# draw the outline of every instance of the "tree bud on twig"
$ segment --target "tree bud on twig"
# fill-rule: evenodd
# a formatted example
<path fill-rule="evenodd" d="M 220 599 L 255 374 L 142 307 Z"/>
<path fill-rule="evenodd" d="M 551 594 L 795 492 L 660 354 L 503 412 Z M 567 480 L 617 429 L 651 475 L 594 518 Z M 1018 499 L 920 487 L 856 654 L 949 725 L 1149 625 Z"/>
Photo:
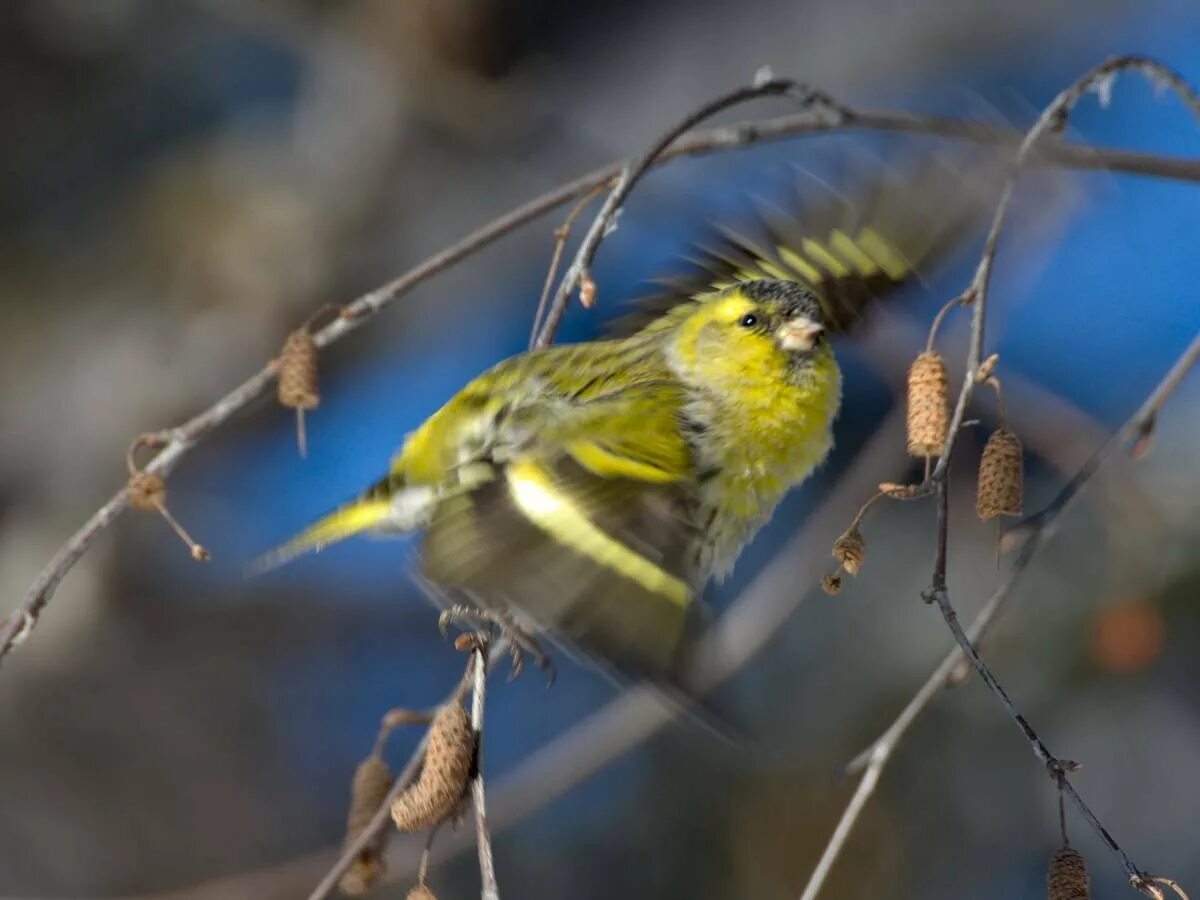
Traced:
<path fill-rule="evenodd" d="M 993 353 L 980 364 L 975 377 L 977 382 L 982 383 L 987 382 L 992 375 L 999 360 L 999 354 Z"/>
<path fill-rule="evenodd" d="M 590 309 L 594 307 L 596 298 L 597 288 L 596 284 L 591 275 L 585 273 L 581 279 L 579 292 L 580 305 L 585 309 Z"/>
<path fill-rule="evenodd" d="M 198 544 L 169 511 L 166 505 L 166 482 L 159 474 L 142 471 L 134 461 L 134 453 L 140 446 L 150 446 L 156 444 L 156 438 L 152 435 L 143 435 L 134 441 L 127 455 L 127 463 L 129 478 L 126 488 L 126 497 L 131 508 L 141 511 L 156 511 L 163 517 L 189 549 L 193 558 L 197 561 L 206 561 L 211 558 L 209 553 L 202 545 Z"/>

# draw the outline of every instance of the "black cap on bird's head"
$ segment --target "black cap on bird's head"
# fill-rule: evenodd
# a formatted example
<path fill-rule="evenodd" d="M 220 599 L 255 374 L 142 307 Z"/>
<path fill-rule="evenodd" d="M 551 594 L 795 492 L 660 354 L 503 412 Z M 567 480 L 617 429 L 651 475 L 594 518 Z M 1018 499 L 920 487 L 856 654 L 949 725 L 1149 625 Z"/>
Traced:
<path fill-rule="evenodd" d="M 822 308 L 816 296 L 810 289 L 797 282 L 778 279 L 758 279 L 740 282 L 735 288 L 752 300 L 765 303 L 775 307 L 792 309 L 797 314 L 805 314 L 819 323 L 822 318 Z"/>

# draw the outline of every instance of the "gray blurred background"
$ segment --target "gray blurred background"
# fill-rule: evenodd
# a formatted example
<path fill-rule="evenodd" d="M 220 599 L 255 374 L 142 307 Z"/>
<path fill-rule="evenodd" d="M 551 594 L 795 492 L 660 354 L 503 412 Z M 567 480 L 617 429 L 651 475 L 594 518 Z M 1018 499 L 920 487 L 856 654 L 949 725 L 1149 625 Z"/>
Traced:
<path fill-rule="evenodd" d="M 123 455 L 133 435 L 186 419 L 260 366 L 314 309 L 367 291 L 520 202 L 594 166 L 642 149 L 672 120 L 766 64 L 853 103 L 975 116 L 1025 127 L 1061 86 L 1112 52 L 1151 51 L 1200 80 L 1200 10 L 1193 2 L 681 0 L 383 0 L 256 3 L 231 0 L 8 0 L 0 15 L 0 613 L 13 606 L 58 545 L 123 482 Z M 558 215 L 526 228 L 420 288 L 323 356 L 323 401 L 310 420 L 310 458 L 298 460 L 288 414 L 263 401 L 193 452 L 171 480 L 170 508 L 215 555 L 198 567 L 156 516 L 129 514 L 73 570 L 33 636 L 0 670 L 0 895 L 15 897 L 298 897 L 317 880 L 341 837 L 349 777 L 389 706 L 429 706 L 454 683 L 463 661 L 434 629 L 435 614 L 407 579 L 405 546 L 358 541 L 266 578 L 246 580 L 244 563 L 373 479 L 404 435 L 473 373 L 524 345 Z M 836 600 L 813 591 L 828 547 L 876 482 L 913 476 L 895 428 L 897 387 L 934 309 L 966 284 L 971 254 L 845 349 L 848 394 L 834 459 L 780 514 L 713 599 L 723 610 L 742 590 L 812 593 L 714 702 L 756 740 L 737 751 L 677 725 L 568 791 L 525 810 L 505 777 L 614 695 L 610 684 L 567 663 L 550 692 L 532 675 L 490 694 L 486 770 L 497 799 L 496 857 L 502 894 L 512 897 L 797 897 L 854 785 L 837 771 L 888 724 L 950 645 L 942 620 L 918 599 L 931 565 L 932 508 L 921 503 L 884 507 L 868 522 L 869 563 Z M 1136 861 L 1200 891 L 1200 556 L 1200 384 L 1193 376 L 1165 411 L 1147 461 L 1113 460 L 1035 564 L 984 652 L 1053 749 L 1084 764 L 1075 782 Z M 1028 509 L 1035 510 L 1138 403 L 1200 326 L 1194 253 L 1200 194 L 1190 185 L 1097 174 L 1061 177 L 1072 203 L 1034 230 L 1039 194 L 1025 190 L 997 268 L 993 334 L 1012 418 L 1030 452 Z M 939 696 L 899 750 L 825 889 L 826 898 L 1038 898 L 1058 833 L 1054 790 L 1021 737 L 975 678 Z M 873 136 L 807 138 L 671 166 L 646 179 L 597 261 L 601 308 L 570 316 L 563 338 L 585 338 L 649 277 L 666 272 L 712 220 L 736 219 L 853 146 L 886 152 Z M 1107 112 L 1086 100 L 1070 134 L 1079 140 L 1200 157 L 1200 140 L 1179 105 L 1123 79 Z M 992 530 L 973 518 L 970 463 L 986 432 L 975 430 L 956 471 L 951 591 L 968 615 L 998 582 Z M 479 888 L 468 836 L 443 835 L 431 880 L 441 897 L 472 896 Z M 1090 859 L 1097 898 L 1132 896 L 1116 863 L 1076 820 L 1070 833 Z M 398 841 L 387 897 L 405 895 L 416 844 Z M 965 332 L 952 320 L 944 344 L 955 361 Z M 787 112 L 778 102 L 739 115 Z M 416 734 L 395 739 L 399 761 Z"/>

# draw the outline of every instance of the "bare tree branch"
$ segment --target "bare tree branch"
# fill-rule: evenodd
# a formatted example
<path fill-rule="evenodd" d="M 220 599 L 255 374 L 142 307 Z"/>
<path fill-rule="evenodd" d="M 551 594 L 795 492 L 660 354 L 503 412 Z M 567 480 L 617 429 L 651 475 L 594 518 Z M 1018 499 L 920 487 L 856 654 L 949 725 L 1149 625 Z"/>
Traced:
<path fill-rule="evenodd" d="M 963 634 L 969 646 L 974 647 L 1007 602 L 1032 560 L 1053 534 L 1058 520 L 1074 503 L 1087 483 L 1114 452 L 1143 431 L 1200 357 L 1200 339 L 1198 335 L 1140 407 L 1123 426 L 1095 451 L 1047 505 L 1023 525 L 1029 532 L 1003 582 L 991 595 Z M 915 721 L 933 699 L 947 684 L 964 657 L 961 643 L 947 654 L 892 723 L 871 745 L 848 764 L 847 773 L 863 772 L 862 777 L 801 896 L 801 900 L 815 900 L 847 837 L 873 792 L 894 751 Z M 1068 793 L 1076 803 L 1083 803 L 1071 787 Z M 1120 852 L 1114 842 L 1109 845 Z"/>
<path fill-rule="evenodd" d="M 1013 172 L 1003 191 L 975 277 L 959 302 L 974 305 L 966 369 L 946 445 L 924 487 L 937 490 L 939 518 L 937 554 L 928 599 L 937 603 L 958 645 L 888 730 L 854 766 L 866 765 L 865 773 L 803 897 L 814 898 L 859 814 L 872 793 L 896 743 L 965 655 L 1017 723 L 1061 787 L 1115 853 L 1135 886 L 1153 896 L 1157 880 L 1136 867 L 1072 787 L 1064 763 L 1050 753 L 975 650 L 974 642 L 993 618 L 1056 521 L 1113 448 L 1132 433 L 1147 433 L 1159 408 L 1200 355 L 1200 335 L 1134 417 L 1068 483 L 1055 501 L 1025 525 L 1031 532 L 1007 579 L 967 631 L 960 626 L 946 586 L 947 534 L 947 468 L 974 389 L 981 360 L 990 274 L 1016 182 L 1036 145 L 1042 160 L 1082 168 L 1100 168 L 1200 181 L 1200 161 L 1168 159 L 1141 154 L 1115 153 L 1042 140 L 1048 133 L 1061 127 L 1080 98 L 1124 70 L 1135 70 L 1175 91 L 1200 119 L 1200 97 L 1172 71 L 1146 57 L 1118 57 L 1092 69 L 1056 98 L 1024 137 L 972 123 L 843 109 L 817 93 L 804 96 L 810 108 L 800 115 L 720 128 L 687 137 L 683 133 L 717 112 L 749 99 L 797 90 L 795 83 L 770 78 L 715 99 L 666 132 L 650 151 L 635 160 L 616 164 L 563 186 L 507 214 L 396 279 L 343 307 L 338 318 L 314 336 L 319 347 L 340 339 L 409 290 L 528 221 L 615 178 L 615 183 L 559 285 L 538 335 L 538 346 L 550 344 L 571 293 L 586 275 L 592 259 L 626 197 L 647 170 L 669 159 L 743 146 L 792 135 L 861 128 L 932 134 L 1017 146 Z M 62 578 L 128 504 L 124 490 L 102 507 L 58 552 L 31 587 L 22 605 L 0 625 L 0 659 L 29 634 Z M 163 476 L 197 443 L 267 390 L 278 369 L 274 360 L 211 407 L 180 426 L 155 435 L 164 446 L 144 471 Z M 744 632 L 746 603 L 722 619 L 707 643 L 694 686 L 705 691 L 738 670 L 783 620 L 777 615 L 757 615 L 750 632 Z M 498 898 L 481 773 L 473 781 L 479 855 L 484 899 Z M 360 838 L 365 844 L 385 828 L 391 800 L 410 782 L 421 764 L 423 742 L 393 785 L 392 791 Z M 647 734 L 669 719 L 673 712 L 649 691 L 634 691 L 612 705 L 641 704 Z M 313 899 L 326 897 L 358 850 L 351 846 L 311 894 Z M 478 732 L 482 725 L 486 665 L 476 663 L 473 721 Z M 799 599 L 793 595 L 784 606 L 788 615 Z M 633 731 L 633 742 L 645 736 Z"/>
<path fill-rule="evenodd" d="M 838 108 L 834 117 L 824 107 L 786 116 L 738 123 L 682 136 L 661 151 L 648 164 L 656 166 L 680 157 L 702 155 L 786 138 L 845 130 L 869 130 L 938 136 L 1004 146 L 1017 146 L 1022 139 L 1021 133 L 971 121 L 885 111 Z M 542 195 L 500 217 L 394 279 L 345 305 L 340 316 L 313 337 L 320 348 L 341 339 L 412 289 L 534 219 L 596 188 L 637 164 L 627 161 L 608 165 Z M 123 488 L 102 505 L 56 552 L 31 585 L 19 605 L 0 624 L 0 661 L 30 635 L 63 578 L 129 504 Z M 164 445 L 144 470 L 165 477 L 194 446 L 269 390 L 277 372 L 274 360 L 209 407 L 177 427 L 160 432 Z M 1200 161 L 1089 147 L 1060 141 L 1046 141 L 1039 146 L 1038 163 L 1093 170 L 1099 169 L 1200 183 Z M 1170 73 L 1162 76 L 1175 87 L 1182 83 Z"/>
<path fill-rule="evenodd" d="M 355 839 L 347 845 L 334 864 L 325 874 L 308 896 L 308 900 L 324 900 L 337 891 L 339 880 L 363 850 L 372 844 L 380 833 L 389 825 L 390 809 L 393 802 L 417 777 L 423 761 L 428 735 L 427 731 L 419 741 L 412 754 L 369 823 Z"/>
<path fill-rule="evenodd" d="M 1200 356 L 1199 333 L 1136 413 L 1086 461 L 1048 506 L 1017 529 L 1026 540 L 1004 583 L 992 596 L 965 632 L 951 603 L 946 582 L 948 526 L 947 472 L 957 435 L 979 379 L 990 275 L 1016 182 L 1032 150 L 1049 130 L 1061 128 L 1080 99 L 1090 90 L 1099 90 L 1105 103 L 1112 79 L 1121 71 L 1132 70 L 1176 92 L 1200 121 L 1200 95 L 1175 72 L 1152 59 L 1132 55 L 1112 58 L 1086 72 L 1051 102 L 1022 141 L 992 222 L 979 265 L 968 289 L 957 299 L 963 305 L 974 304 L 964 378 L 941 457 L 920 490 L 936 490 L 938 515 L 936 553 L 930 588 L 924 593 L 927 601 L 936 602 L 959 648 L 949 654 L 885 733 L 849 765 L 851 772 L 864 768 L 863 777 L 802 894 L 802 900 L 814 900 L 846 839 L 877 783 L 894 747 L 920 713 L 966 658 L 1021 729 L 1035 753 L 1088 822 L 1120 860 L 1132 885 L 1148 895 L 1162 897 L 1154 878 L 1138 869 L 1070 783 L 1065 764 L 1052 754 L 977 653 L 976 645 L 1038 550 L 1048 538 L 1054 523 L 1113 450 L 1134 436 L 1148 436 L 1158 411 Z M 939 313 L 939 322 L 949 305 Z"/>

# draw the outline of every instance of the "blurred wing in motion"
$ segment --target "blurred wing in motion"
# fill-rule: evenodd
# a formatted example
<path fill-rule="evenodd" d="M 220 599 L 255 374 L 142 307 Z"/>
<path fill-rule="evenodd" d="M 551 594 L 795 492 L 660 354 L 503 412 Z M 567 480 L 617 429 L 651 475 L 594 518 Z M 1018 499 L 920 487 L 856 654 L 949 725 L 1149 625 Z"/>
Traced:
<path fill-rule="evenodd" d="M 715 235 L 700 247 L 690 272 L 656 282 L 662 290 L 635 302 L 638 310 L 617 320 L 614 327 L 618 335 L 635 332 L 679 304 L 740 281 L 767 278 L 798 282 L 813 290 L 822 304 L 830 331 L 849 331 L 861 318 L 868 303 L 910 282 L 945 260 L 975 234 L 994 206 L 1004 169 L 1004 158 L 982 152 L 932 155 L 897 172 L 877 162 L 870 171 L 855 178 L 847 193 L 838 193 L 811 178 L 799 183 L 795 199 L 784 208 L 761 203 L 755 222 L 739 231 L 717 226 Z"/>
<path fill-rule="evenodd" d="M 565 414 L 531 449 L 496 467 L 494 479 L 441 502 L 425 534 L 422 550 L 422 571 L 438 587 L 461 592 L 479 606 L 513 611 L 538 630 L 548 631 L 582 653 L 623 673 L 669 680 L 675 672 L 695 614 L 692 564 L 696 543 L 694 487 L 678 457 L 688 452 L 675 420 L 675 406 L 658 385 L 650 385 L 587 404 Z M 632 415 L 642 416 L 637 445 L 627 442 L 628 428 L 621 425 Z"/>

